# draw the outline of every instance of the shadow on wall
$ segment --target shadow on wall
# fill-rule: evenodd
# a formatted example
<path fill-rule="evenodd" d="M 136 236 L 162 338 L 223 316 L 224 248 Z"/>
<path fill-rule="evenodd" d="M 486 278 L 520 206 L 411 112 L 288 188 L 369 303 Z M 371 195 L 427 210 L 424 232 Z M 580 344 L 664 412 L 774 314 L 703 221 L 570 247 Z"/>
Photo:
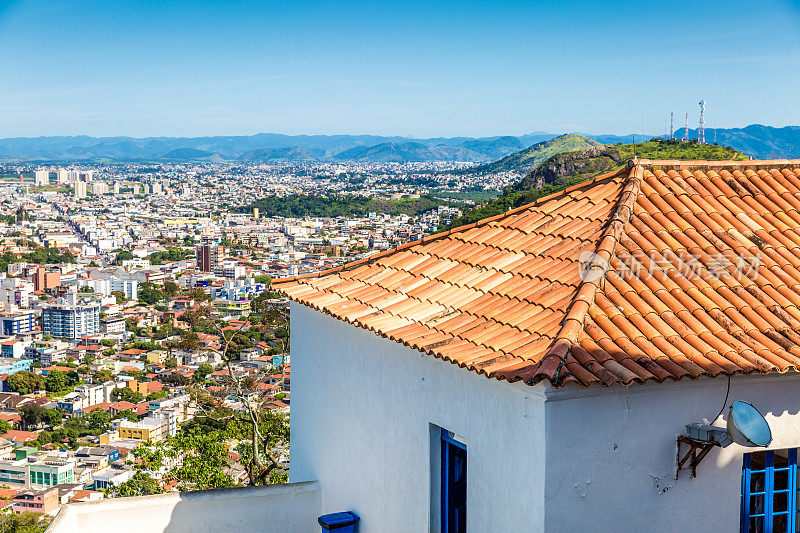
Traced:
<path fill-rule="evenodd" d="M 62 533 L 79 531 L 83 533 L 131 533 L 143 531 L 173 533 L 217 533 L 227 531 L 242 533 L 302 533 L 316 530 L 321 508 L 321 493 L 317 482 L 299 483 L 163 494 L 139 497 L 111 499 L 63 506 L 47 533 Z"/>
<path fill-rule="evenodd" d="M 221 531 L 235 531 L 239 533 L 290 532 L 307 532 L 313 530 L 321 509 L 321 498 L 319 489 L 316 483 L 302 483 L 240 488 L 224 489 L 181 493 L 181 499 L 173 509 L 169 523 L 164 529 L 164 533 L 217 533 Z"/>

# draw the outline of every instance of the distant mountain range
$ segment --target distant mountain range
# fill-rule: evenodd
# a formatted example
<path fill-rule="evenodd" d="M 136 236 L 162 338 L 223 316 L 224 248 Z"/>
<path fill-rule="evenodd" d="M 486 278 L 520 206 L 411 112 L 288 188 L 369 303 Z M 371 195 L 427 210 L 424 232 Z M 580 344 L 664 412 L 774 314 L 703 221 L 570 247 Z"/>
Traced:
<path fill-rule="evenodd" d="M 230 161 L 275 163 L 313 161 L 388 162 L 468 161 L 481 163 L 496 161 L 559 135 L 542 132 L 536 132 L 521 136 L 428 138 L 424 139 L 363 135 L 287 135 L 267 133 L 247 136 L 223 136 L 190 138 L 164 137 L 135 138 L 127 137 L 106 137 L 100 138 L 84 136 L 21 138 L 0 139 L 0 161 L 33 161 L 38 162 L 79 161 Z M 791 126 L 780 128 L 758 125 L 742 128 L 706 130 L 707 141 L 730 146 L 749 155 L 760 158 L 779 157 L 783 158 L 800 157 L 800 126 Z M 603 144 L 630 143 L 633 135 L 587 135 L 591 139 Z M 689 137 L 695 140 L 698 130 L 690 130 Z M 681 138 L 684 130 L 679 130 L 677 137 Z M 643 140 L 640 135 L 636 135 L 637 141 Z"/>

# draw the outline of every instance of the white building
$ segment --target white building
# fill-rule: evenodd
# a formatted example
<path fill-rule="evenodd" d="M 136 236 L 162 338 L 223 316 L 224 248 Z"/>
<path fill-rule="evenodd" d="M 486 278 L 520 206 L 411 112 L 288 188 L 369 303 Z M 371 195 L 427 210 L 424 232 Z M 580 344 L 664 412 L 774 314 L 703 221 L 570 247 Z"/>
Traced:
<path fill-rule="evenodd" d="M 45 169 L 37 169 L 34 174 L 34 186 L 45 186 L 49 185 L 49 170 Z"/>
<path fill-rule="evenodd" d="M 782 167 L 755 162 L 721 163 L 711 170 L 690 163 L 646 162 L 480 223 L 322 275 L 275 282 L 272 286 L 304 304 L 292 303 L 292 409 L 291 482 L 318 481 L 323 495 L 322 512 L 353 510 L 361 517 L 360 531 L 445 531 L 464 523 L 468 531 L 775 531 L 795 523 L 800 514 L 794 500 L 800 432 L 800 347 L 800 311 L 800 273 L 782 259 L 794 246 L 777 234 L 784 225 L 800 232 L 800 220 L 779 197 L 800 193 L 798 161 Z M 686 425 L 706 420 L 724 428 L 732 400 L 747 400 L 765 413 L 774 437 L 767 449 L 692 441 L 711 450 L 695 470 L 678 470 L 675 454 L 686 455 Z"/>
<path fill-rule="evenodd" d="M 75 199 L 82 199 L 86 198 L 87 194 L 87 183 L 83 181 L 78 180 L 74 182 L 74 195 Z"/>

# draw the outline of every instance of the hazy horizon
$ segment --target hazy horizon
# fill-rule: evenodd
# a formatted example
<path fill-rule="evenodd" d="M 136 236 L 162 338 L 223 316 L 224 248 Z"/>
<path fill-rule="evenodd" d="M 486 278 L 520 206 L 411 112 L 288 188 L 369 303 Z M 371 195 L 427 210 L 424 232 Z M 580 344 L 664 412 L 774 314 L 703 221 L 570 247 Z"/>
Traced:
<path fill-rule="evenodd" d="M 411 137 L 523 135 L 530 131 L 581 132 L 600 134 L 663 133 L 670 112 L 674 112 L 676 127 L 681 127 L 687 111 L 691 128 L 697 128 L 699 99 L 706 99 L 707 128 L 759 123 L 780 126 L 800 123 L 794 88 L 800 81 L 800 7 L 790 0 L 678 2 L 651 4 L 631 0 L 542 2 L 496 1 L 367 2 L 362 0 L 299 2 L 165 2 L 0 0 L 0 67 L 7 74 L 0 100 L 0 138 L 72 135 L 149 137 L 154 136 L 182 137 L 248 135 L 268 131 L 290 134 L 364 134 Z"/>

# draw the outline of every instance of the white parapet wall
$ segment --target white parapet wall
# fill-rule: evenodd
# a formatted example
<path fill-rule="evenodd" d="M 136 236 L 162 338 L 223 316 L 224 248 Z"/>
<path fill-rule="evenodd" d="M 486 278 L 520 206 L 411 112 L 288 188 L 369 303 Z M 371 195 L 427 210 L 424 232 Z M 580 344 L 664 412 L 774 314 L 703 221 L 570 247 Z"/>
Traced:
<path fill-rule="evenodd" d="M 218 533 L 228 531 L 240 533 L 303 533 L 319 529 L 317 521 L 322 506 L 318 482 L 299 483 L 172 493 L 137 497 L 109 499 L 93 502 L 64 505 L 48 529 L 47 533 L 139 533 L 143 532 L 188 533 Z"/>

